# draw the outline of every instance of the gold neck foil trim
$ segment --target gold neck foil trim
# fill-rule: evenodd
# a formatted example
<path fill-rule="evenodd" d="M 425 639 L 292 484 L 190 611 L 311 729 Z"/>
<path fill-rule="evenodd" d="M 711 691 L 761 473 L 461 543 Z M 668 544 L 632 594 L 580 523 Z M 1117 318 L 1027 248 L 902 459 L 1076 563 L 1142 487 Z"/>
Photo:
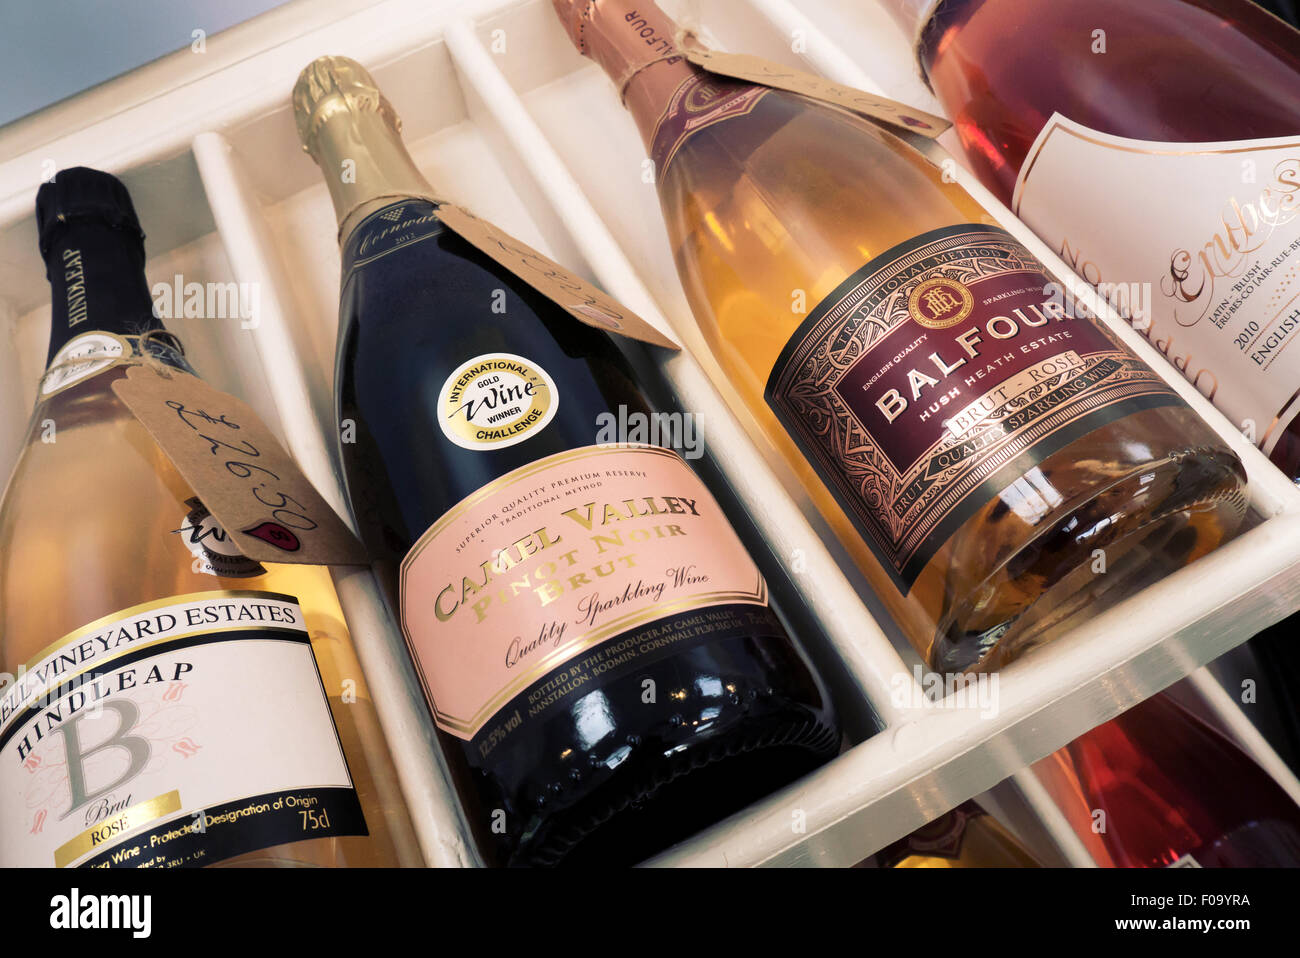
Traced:
<path fill-rule="evenodd" d="M 301 71 L 293 89 L 292 100 L 299 138 L 305 151 L 316 158 L 318 149 L 317 135 L 326 122 L 342 114 L 350 115 L 362 111 L 376 113 L 395 134 L 401 133 L 401 120 L 368 71 L 357 61 L 341 56 L 321 56 Z"/>
<path fill-rule="evenodd" d="M 300 73 L 292 94 L 297 129 L 303 148 L 318 163 L 328 187 L 340 227 L 339 243 L 345 242 L 348 234 L 363 215 L 377 207 L 379 199 L 394 202 L 405 197 L 423 197 L 437 204 L 442 202 L 416 167 L 401 139 L 401 120 L 364 66 L 346 57 L 326 56 L 314 60 Z"/>

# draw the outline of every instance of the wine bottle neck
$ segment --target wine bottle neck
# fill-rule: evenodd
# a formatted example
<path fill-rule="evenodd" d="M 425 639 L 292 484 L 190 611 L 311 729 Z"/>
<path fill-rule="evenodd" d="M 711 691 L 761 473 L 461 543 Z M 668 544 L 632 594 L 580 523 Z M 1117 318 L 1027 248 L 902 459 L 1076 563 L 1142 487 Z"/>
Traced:
<path fill-rule="evenodd" d="M 672 59 L 651 64 L 631 78 L 623 89 L 623 102 L 635 120 L 646 150 L 653 155 L 656 151 L 656 133 L 675 92 L 685 83 L 702 76 L 705 72 L 680 56 Z"/>
<path fill-rule="evenodd" d="M 153 306 L 144 271 L 143 242 L 136 233 L 102 220 L 87 218 L 69 221 L 60 228 L 45 251 L 47 277 L 51 285 L 51 330 L 47 366 L 68 341 L 86 332 L 101 331 L 124 335 L 140 335 L 152 329 L 163 329 L 163 324 L 153 315 Z"/>
<path fill-rule="evenodd" d="M 656 143 L 656 135 L 678 91 L 690 80 L 710 81 L 716 86 L 748 86 L 715 79 L 677 53 L 681 48 L 677 25 L 653 3 L 640 0 L 554 0 L 557 11 L 579 50 L 602 67 L 614 84 L 624 104 L 634 117 L 646 149 L 654 156 L 663 151 Z"/>
<path fill-rule="evenodd" d="M 379 112 L 339 99 L 337 107 L 315 133 L 314 156 L 325 177 L 340 227 L 340 243 L 345 242 L 354 225 L 366 214 L 379 206 L 406 196 L 435 198 L 434 190 L 412 160 L 391 120 Z"/>

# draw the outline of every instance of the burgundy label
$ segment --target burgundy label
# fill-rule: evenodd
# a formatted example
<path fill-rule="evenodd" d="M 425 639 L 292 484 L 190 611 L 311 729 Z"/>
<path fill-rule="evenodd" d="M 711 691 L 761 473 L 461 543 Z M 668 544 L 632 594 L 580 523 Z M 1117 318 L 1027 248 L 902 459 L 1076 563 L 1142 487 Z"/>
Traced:
<path fill-rule="evenodd" d="M 1066 320 L 1060 302 L 1045 299 L 1044 287 L 1050 280 L 1037 270 L 993 274 L 962 285 L 975 305 L 966 313 L 971 319 L 945 328 L 922 328 L 918 322 L 901 322 L 856 362 L 834 387 L 839 398 L 869 430 L 897 472 L 904 472 L 950 432 L 956 439 L 1012 397 L 1061 375 L 1081 363 L 1080 353 L 1110 350 L 1114 346 L 1097 325 Z M 943 284 L 926 292 L 935 300 L 957 298 L 947 290 L 958 282 L 944 279 Z"/>
<path fill-rule="evenodd" d="M 1174 391 L 1072 303 L 1035 258 L 1004 230 L 981 225 L 961 225 L 933 231 L 884 253 L 849 278 L 811 313 L 778 357 L 767 386 L 766 399 L 905 593 L 940 546 L 968 517 L 1036 463 L 1099 425 L 1143 408 L 1182 403 Z"/>
<path fill-rule="evenodd" d="M 681 83 L 673 93 L 662 115 L 658 119 L 652 139 L 651 157 L 656 169 L 662 172 L 688 137 L 703 128 L 733 117 L 749 113 L 769 89 L 722 78 L 710 73 L 700 71 Z"/>

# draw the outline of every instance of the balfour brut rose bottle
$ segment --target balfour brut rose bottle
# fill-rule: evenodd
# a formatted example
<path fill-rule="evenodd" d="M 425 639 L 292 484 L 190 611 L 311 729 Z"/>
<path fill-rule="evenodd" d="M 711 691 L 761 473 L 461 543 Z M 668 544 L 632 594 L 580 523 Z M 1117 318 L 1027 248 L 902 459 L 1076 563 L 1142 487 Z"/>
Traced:
<path fill-rule="evenodd" d="M 882 0 L 915 43 L 923 73 L 952 119 L 967 163 L 983 182 L 1088 281 L 1094 284 L 1183 374 L 1293 479 L 1300 478 L 1300 351 L 1291 344 L 1300 334 L 1300 32 L 1246 0 Z"/>
<path fill-rule="evenodd" d="M 774 613 L 763 577 L 712 495 L 688 464 L 669 448 L 602 440 L 602 422 L 650 415 L 650 400 L 608 333 L 583 324 L 444 225 L 429 186 L 404 149 L 393 109 L 359 63 L 325 56 L 305 68 L 293 92 L 300 137 L 324 174 L 339 218 L 343 266 L 336 395 L 339 419 L 355 424 L 355 440 L 340 447 L 352 509 L 402 626 L 472 823 L 490 862 L 520 865 L 637 862 L 812 769 L 834 755 L 840 741 L 827 692 Z"/>
<path fill-rule="evenodd" d="M 419 865 L 419 855 L 387 747 L 329 577 L 319 566 L 264 564 L 245 557 L 112 388 L 130 361 L 162 363 L 181 377 L 194 372 L 154 314 L 144 271 L 144 237 L 126 188 L 108 173 L 76 167 L 61 171 L 36 196 L 39 240 L 53 294 L 49 358 L 25 445 L 0 503 L 0 665 L 9 680 L 0 690 L 0 866 L 97 867 Z"/>
<path fill-rule="evenodd" d="M 712 76 L 679 56 L 676 26 L 651 3 L 631 0 L 554 0 L 574 44 L 606 70 L 634 118 L 656 168 L 656 185 L 682 283 L 718 360 L 777 448 L 784 452 L 913 643 L 933 666 L 946 671 L 994 667 L 1054 634 L 1054 630 L 1203 555 L 1233 533 L 1245 511 L 1243 468 L 1230 450 L 1155 373 L 1066 298 L 1042 265 L 962 190 L 894 135 L 861 117 L 801 96 Z M 806 298 L 807 313 L 791 311 Z"/>

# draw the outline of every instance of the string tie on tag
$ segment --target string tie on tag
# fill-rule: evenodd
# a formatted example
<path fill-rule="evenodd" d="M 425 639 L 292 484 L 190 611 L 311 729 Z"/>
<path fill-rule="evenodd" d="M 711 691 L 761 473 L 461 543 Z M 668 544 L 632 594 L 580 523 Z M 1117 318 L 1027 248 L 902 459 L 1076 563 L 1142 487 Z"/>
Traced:
<path fill-rule="evenodd" d="M 173 348 L 182 358 L 186 355 L 182 340 L 174 333 L 165 329 L 152 329 L 137 337 L 121 337 L 130 342 L 134 340 L 139 356 L 103 357 L 88 356 L 82 357 L 69 357 L 48 367 L 38 382 L 38 391 L 44 397 L 46 384 L 61 370 L 82 366 L 103 359 L 111 359 L 111 365 L 127 366 L 136 365 L 145 365 L 167 378 L 176 370 L 147 349 L 147 343 L 157 340 Z"/>
<path fill-rule="evenodd" d="M 155 372 L 165 378 L 170 378 L 176 370 L 147 348 L 150 342 L 158 341 L 176 351 L 182 358 L 186 355 L 183 343 L 175 333 L 165 329 L 155 328 L 145 332 L 138 340 L 138 349 L 140 353 L 141 364 L 149 367 Z"/>

